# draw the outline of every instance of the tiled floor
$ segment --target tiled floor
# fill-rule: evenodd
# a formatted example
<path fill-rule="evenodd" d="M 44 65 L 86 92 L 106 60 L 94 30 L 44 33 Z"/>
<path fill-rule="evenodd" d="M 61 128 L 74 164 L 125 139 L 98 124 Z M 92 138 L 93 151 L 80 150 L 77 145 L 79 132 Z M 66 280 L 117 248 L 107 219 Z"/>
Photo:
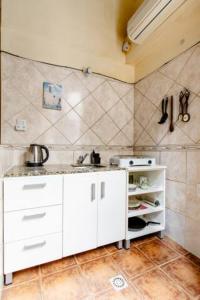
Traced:
<path fill-rule="evenodd" d="M 114 245 L 110 245 L 72 257 L 65 258 L 61 260 L 30 269 L 14 273 L 14 281 L 12 285 L 3 289 L 3 300 L 109 300 L 151 300 L 177 300 L 191 299 L 200 300 L 200 259 L 192 255 L 167 237 L 162 240 L 154 236 L 144 238 L 135 240 L 131 244 L 130 250 L 118 250 Z M 126 279 L 129 285 L 126 289 L 119 291 L 115 291 L 110 284 L 109 279 L 119 274 L 123 275 Z"/>

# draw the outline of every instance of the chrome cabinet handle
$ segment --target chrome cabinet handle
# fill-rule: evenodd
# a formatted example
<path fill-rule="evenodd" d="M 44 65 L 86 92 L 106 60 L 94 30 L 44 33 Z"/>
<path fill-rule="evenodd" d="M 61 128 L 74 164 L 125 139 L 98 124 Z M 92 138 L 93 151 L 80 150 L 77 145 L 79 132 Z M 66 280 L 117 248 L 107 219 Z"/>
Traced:
<path fill-rule="evenodd" d="M 34 219 L 43 218 L 46 214 L 46 212 L 42 213 L 41 213 L 29 215 L 25 215 L 23 216 L 23 220 L 27 220 Z"/>
<path fill-rule="evenodd" d="M 101 199 L 105 198 L 105 182 L 101 182 Z"/>
<path fill-rule="evenodd" d="M 95 183 L 92 183 L 91 186 L 91 201 L 94 201 L 95 199 Z"/>
<path fill-rule="evenodd" d="M 23 190 L 37 189 L 41 189 L 45 187 L 46 185 L 46 183 L 40 183 L 38 184 L 28 184 L 23 186 Z"/>
<path fill-rule="evenodd" d="M 30 250 L 35 248 L 39 248 L 45 246 L 46 242 L 45 240 L 43 241 L 38 243 L 26 245 L 24 245 L 23 250 Z"/>

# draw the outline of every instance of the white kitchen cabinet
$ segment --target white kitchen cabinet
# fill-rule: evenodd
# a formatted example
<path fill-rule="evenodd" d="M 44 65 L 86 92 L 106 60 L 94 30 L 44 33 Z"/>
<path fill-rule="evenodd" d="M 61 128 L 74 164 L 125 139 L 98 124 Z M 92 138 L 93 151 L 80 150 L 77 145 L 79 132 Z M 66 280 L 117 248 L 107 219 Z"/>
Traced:
<path fill-rule="evenodd" d="M 125 236 L 126 186 L 126 171 L 110 171 L 108 172 L 99 172 L 80 174 L 70 174 L 64 176 L 64 196 L 63 219 L 63 255 L 66 256 L 81 252 L 107 244 L 114 242 L 123 240 Z"/>
<path fill-rule="evenodd" d="M 124 171 L 111 171 L 109 172 L 103 172 L 98 174 L 98 189 L 99 193 L 98 202 L 98 246 L 100 246 L 118 241 L 123 240 L 125 236 L 125 224 L 126 196 L 126 176 Z"/>
<path fill-rule="evenodd" d="M 16 271 L 51 261 L 56 260 L 62 257 L 62 233 L 57 233 L 55 234 L 46 235 L 18 241 L 10 243 L 6 243 L 4 249 L 4 273 L 9 274 Z"/>
<path fill-rule="evenodd" d="M 64 176 L 64 182 L 63 225 L 63 256 L 67 256 L 73 254 L 85 251 L 96 247 L 97 243 L 97 180 L 96 173 L 78 173 L 76 174 L 69 174 Z"/>
<path fill-rule="evenodd" d="M 126 185 L 127 175 L 125 170 L 117 170 L 113 171 L 106 171 L 78 173 L 59 175 L 16 177 L 4 178 L 4 264 L 5 284 L 12 284 L 12 273 L 16 271 L 58 259 L 63 257 L 82 252 L 107 244 L 114 242 L 121 242 L 125 238 L 126 204 L 127 190 Z"/>
<path fill-rule="evenodd" d="M 47 176 L 36 176 L 18 177 L 12 178 L 14 177 L 6 178 L 4 180 L 4 211 L 12 211 L 31 208 L 51 205 L 58 204 L 62 204 L 62 176 L 58 175 L 49 175 Z"/>
<path fill-rule="evenodd" d="M 62 211 L 63 189 L 63 176 L 57 175 L 52 175 L 48 176 L 39 176 L 17 177 L 4 178 L 4 265 L 5 283 L 8 284 L 12 283 L 12 272 L 27 268 L 58 259 L 62 257 Z"/>
<path fill-rule="evenodd" d="M 45 235 L 51 233 L 62 232 L 62 205 L 53 205 L 53 206 L 37 208 L 32 209 L 7 212 L 4 215 L 4 242 L 7 243 L 24 239 L 41 235 Z"/>

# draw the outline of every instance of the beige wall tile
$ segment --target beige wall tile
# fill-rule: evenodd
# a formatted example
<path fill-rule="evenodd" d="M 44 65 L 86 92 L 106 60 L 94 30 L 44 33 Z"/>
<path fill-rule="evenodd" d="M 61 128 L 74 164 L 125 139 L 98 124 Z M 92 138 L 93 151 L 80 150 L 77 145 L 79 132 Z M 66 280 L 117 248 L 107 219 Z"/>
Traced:
<path fill-rule="evenodd" d="M 75 73 L 71 73 L 68 77 L 61 82 L 61 83 L 63 87 L 63 96 L 66 101 L 73 107 L 80 103 L 82 99 L 84 99 L 89 93 L 88 89 L 86 88 L 85 87 L 76 75 Z"/>
<path fill-rule="evenodd" d="M 187 193 L 186 194 L 185 212 L 185 215 L 190 218 L 194 220 L 199 221 L 200 219 L 200 196 L 199 192 L 198 185 L 192 185 L 188 184 L 186 188 Z"/>
<path fill-rule="evenodd" d="M 180 73 L 184 66 L 187 61 L 190 57 L 194 51 L 194 49 L 193 47 L 184 52 L 180 55 L 176 57 L 176 58 L 172 60 L 168 63 L 164 65 L 164 66 L 160 68 L 160 72 L 170 78 L 174 80 L 176 80 L 176 79 Z"/>
<path fill-rule="evenodd" d="M 90 129 L 84 134 L 83 134 L 75 144 L 78 145 L 102 145 L 103 143 L 99 137 L 91 130 Z"/>
<path fill-rule="evenodd" d="M 163 96 L 165 96 L 173 84 L 173 81 L 165 76 L 159 72 L 154 72 L 154 76 L 150 86 L 147 90 L 145 94 L 147 98 L 148 98 L 157 106 L 159 106 Z"/>
<path fill-rule="evenodd" d="M 200 183 L 200 151 L 188 151 L 187 154 L 187 183 L 190 184 Z"/>
<path fill-rule="evenodd" d="M 86 131 L 88 128 L 88 127 L 75 111 L 72 110 L 65 116 L 55 124 L 55 126 L 72 144 L 76 142 Z"/>
<path fill-rule="evenodd" d="M 174 181 L 167 180 L 166 183 L 166 207 L 174 211 L 174 212 L 178 212 L 184 214 L 185 214 L 186 210 L 186 203 L 187 199 L 186 192 L 186 185 L 187 184 Z"/>
<path fill-rule="evenodd" d="M 109 145 L 114 145 L 112 146 L 116 145 L 119 146 L 121 145 L 125 146 L 129 146 L 133 145 L 131 143 L 123 132 L 120 131 L 109 143 Z"/>
<path fill-rule="evenodd" d="M 131 112 L 127 109 L 126 105 L 121 101 L 120 101 L 115 105 L 114 105 L 108 113 L 108 114 L 112 119 L 117 126 L 121 129 L 129 122 L 132 118 L 133 117 Z"/>
<path fill-rule="evenodd" d="M 80 71 L 76 71 L 76 74 L 78 77 L 82 82 L 87 89 L 91 92 L 92 92 L 105 81 L 105 78 L 102 76 L 93 74 L 89 76 L 85 75 L 84 73 Z"/>
<path fill-rule="evenodd" d="M 185 245 L 185 216 L 169 209 L 166 209 L 166 234 L 170 236 L 171 238 L 184 247 Z"/>
<path fill-rule="evenodd" d="M 28 105 L 29 103 L 23 95 L 14 87 L 9 79 L 8 79 L 2 82 L 2 119 L 7 121 L 13 117 L 14 115 L 18 113 Z M 17 106 L 16 103 L 16 99 L 17 101 Z"/>
<path fill-rule="evenodd" d="M 73 151 L 56 151 L 50 150 L 49 160 L 45 163 L 48 164 L 72 164 L 73 162 Z"/>
<path fill-rule="evenodd" d="M 175 126 L 174 132 L 167 132 L 165 136 L 163 138 L 160 143 L 160 145 L 191 145 L 193 143 L 191 139 L 186 135 L 184 134 L 182 130 L 179 129 L 179 127 Z"/>
<path fill-rule="evenodd" d="M 34 67 L 42 74 L 46 81 L 51 83 L 60 84 L 61 81 L 65 79 L 68 75 L 72 73 L 72 69 L 66 68 L 64 67 L 60 67 L 43 63 L 38 62 L 34 62 Z"/>
<path fill-rule="evenodd" d="M 161 112 L 157 109 L 154 114 L 152 118 L 148 124 L 146 128 L 147 133 L 149 134 L 156 144 L 159 144 L 162 139 L 168 131 L 169 130 L 169 126 L 168 122 L 167 122 L 163 124 L 158 124 L 158 123 L 160 120 L 161 116 Z"/>
<path fill-rule="evenodd" d="M 135 144 L 135 146 L 150 146 L 155 145 L 155 143 L 150 136 L 146 131 L 143 131 L 139 138 L 137 140 Z"/>
<path fill-rule="evenodd" d="M 178 127 L 188 136 L 189 136 L 193 143 L 196 143 L 200 141 L 200 124 L 199 120 L 200 112 L 200 97 L 197 96 L 192 102 L 190 106 L 189 107 L 189 112 L 191 116 L 191 117 L 190 121 L 186 123 L 178 121 Z"/>
<path fill-rule="evenodd" d="M 136 87 L 136 84 L 134 87 L 134 113 L 135 115 L 139 107 L 143 100 L 144 96 Z"/>
<path fill-rule="evenodd" d="M 167 173 L 167 179 L 182 182 L 186 182 L 186 152 L 182 152 L 174 151 L 175 152 L 170 151 L 168 152 L 161 152 L 161 164 L 167 166 L 167 170 L 166 175 Z"/>
<path fill-rule="evenodd" d="M 96 101 L 94 97 L 91 95 L 90 95 L 87 97 L 75 107 L 75 110 L 85 122 L 88 126 L 92 126 L 96 121 L 100 119 L 105 112 L 104 111 L 101 107 Z"/>
<path fill-rule="evenodd" d="M 156 109 L 156 108 L 147 98 L 143 97 L 140 104 L 138 109 L 137 110 L 135 114 L 135 118 L 140 125 L 141 125 L 145 128 L 148 124 L 152 117 Z"/>
<path fill-rule="evenodd" d="M 52 126 L 45 132 L 35 140 L 35 142 L 43 144 L 56 144 L 65 145 L 70 144 L 69 140 L 54 127 Z"/>
<path fill-rule="evenodd" d="M 134 142 L 136 142 L 139 138 L 140 137 L 142 132 L 144 129 L 137 121 L 138 120 L 134 119 Z"/>
<path fill-rule="evenodd" d="M 115 135 L 119 132 L 119 128 L 113 123 L 111 118 L 106 114 L 93 126 L 93 129 L 97 136 L 106 144 L 108 144 Z"/>
<path fill-rule="evenodd" d="M 132 119 L 122 128 L 122 132 L 125 134 L 129 141 L 129 145 L 132 146 L 134 143 L 134 128 L 133 119 Z"/>
<path fill-rule="evenodd" d="M 85 76 L 83 72 L 64 67 L 60 67 L 32 61 L 15 57 L 4 53 L 2 57 L 4 80 L 2 85 L 3 89 L 2 102 L 2 119 L 7 121 L 2 122 L 2 143 L 7 144 L 25 145 L 35 141 L 39 143 L 67 145 L 75 143 L 79 145 L 95 145 L 108 144 L 116 136 L 121 134 L 123 137 L 121 146 L 133 144 L 133 113 L 134 103 L 133 85 L 110 79 L 100 75 L 91 74 L 90 76 Z M 63 85 L 62 111 L 42 108 L 42 94 L 44 81 Z M 15 123 L 17 118 L 25 119 L 27 122 L 27 132 L 20 132 L 15 130 Z M 102 116 L 109 112 L 111 118 Z M 16 106 L 16 98 L 19 102 Z M 101 119 L 96 125 L 95 123 Z"/>
<path fill-rule="evenodd" d="M 93 95 L 105 111 L 109 110 L 113 105 L 119 101 L 119 97 L 117 94 L 108 82 L 105 82 L 97 88 L 93 93 Z"/>
<path fill-rule="evenodd" d="M 112 87 L 121 99 L 124 96 L 131 90 L 132 86 L 131 84 L 123 83 L 116 80 L 110 80 L 109 82 Z"/>
<path fill-rule="evenodd" d="M 28 106 L 22 111 L 13 117 L 9 122 L 9 123 L 13 128 L 14 129 L 16 124 L 16 120 L 19 119 L 26 120 L 27 122 L 27 130 L 25 131 L 19 131 L 17 132 L 17 136 L 21 136 L 22 137 L 20 138 L 24 140 L 24 144 L 28 144 L 35 140 L 35 139 L 47 130 L 50 126 L 50 124 L 48 120 L 40 114 L 36 108 L 31 104 Z"/>
<path fill-rule="evenodd" d="M 196 47 L 192 55 L 184 67 L 177 80 L 181 85 L 185 86 L 195 93 L 198 94 L 200 91 L 199 81 L 200 75 L 200 48 L 196 46 Z"/>
<path fill-rule="evenodd" d="M 128 93 L 124 96 L 123 95 L 122 100 L 130 111 L 131 111 L 133 116 L 134 111 L 134 91 L 133 86 Z"/>
<path fill-rule="evenodd" d="M 195 255 L 199 257 L 200 257 L 200 246 L 199 231 L 200 229 L 199 224 L 199 220 L 196 221 L 190 218 L 186 217 L 185 220 L 185 236 L 184 247 L 189 251 Z"/>

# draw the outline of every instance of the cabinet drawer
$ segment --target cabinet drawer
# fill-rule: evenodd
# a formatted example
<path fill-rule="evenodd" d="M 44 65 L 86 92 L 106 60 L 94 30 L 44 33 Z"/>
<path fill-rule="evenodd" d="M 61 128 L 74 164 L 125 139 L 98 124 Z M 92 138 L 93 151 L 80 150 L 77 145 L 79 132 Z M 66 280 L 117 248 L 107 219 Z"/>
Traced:
<path fill-rule="evenodd" d="M 33 236 L 38 236 L 52 233 L 61 232 L 62 230 L 62 205 L 55 205 L 57 206 L 52 206 L 40 208 L 24 210 L 11 212 L 6 212 L 4 215 L 4 243 L 35 237 Z"/>
<path fill-rule="evenodd" d="M 11 178 L 4 178 L 4 211 L 9 211 L 39 207 L 56 204 L 62 203 L 62 183 L 63 177 L 60 175 L 52 175 L 48 176 L 42 176 Z"/>
<path fill-rule="evenodd" d="M 4 272 L 5 274 L 30 267 L 44 263 L 58 259 L 62 257 L 62 233 L 47 235 L 31 239 L 10 243 L 4 244 Z"/>

